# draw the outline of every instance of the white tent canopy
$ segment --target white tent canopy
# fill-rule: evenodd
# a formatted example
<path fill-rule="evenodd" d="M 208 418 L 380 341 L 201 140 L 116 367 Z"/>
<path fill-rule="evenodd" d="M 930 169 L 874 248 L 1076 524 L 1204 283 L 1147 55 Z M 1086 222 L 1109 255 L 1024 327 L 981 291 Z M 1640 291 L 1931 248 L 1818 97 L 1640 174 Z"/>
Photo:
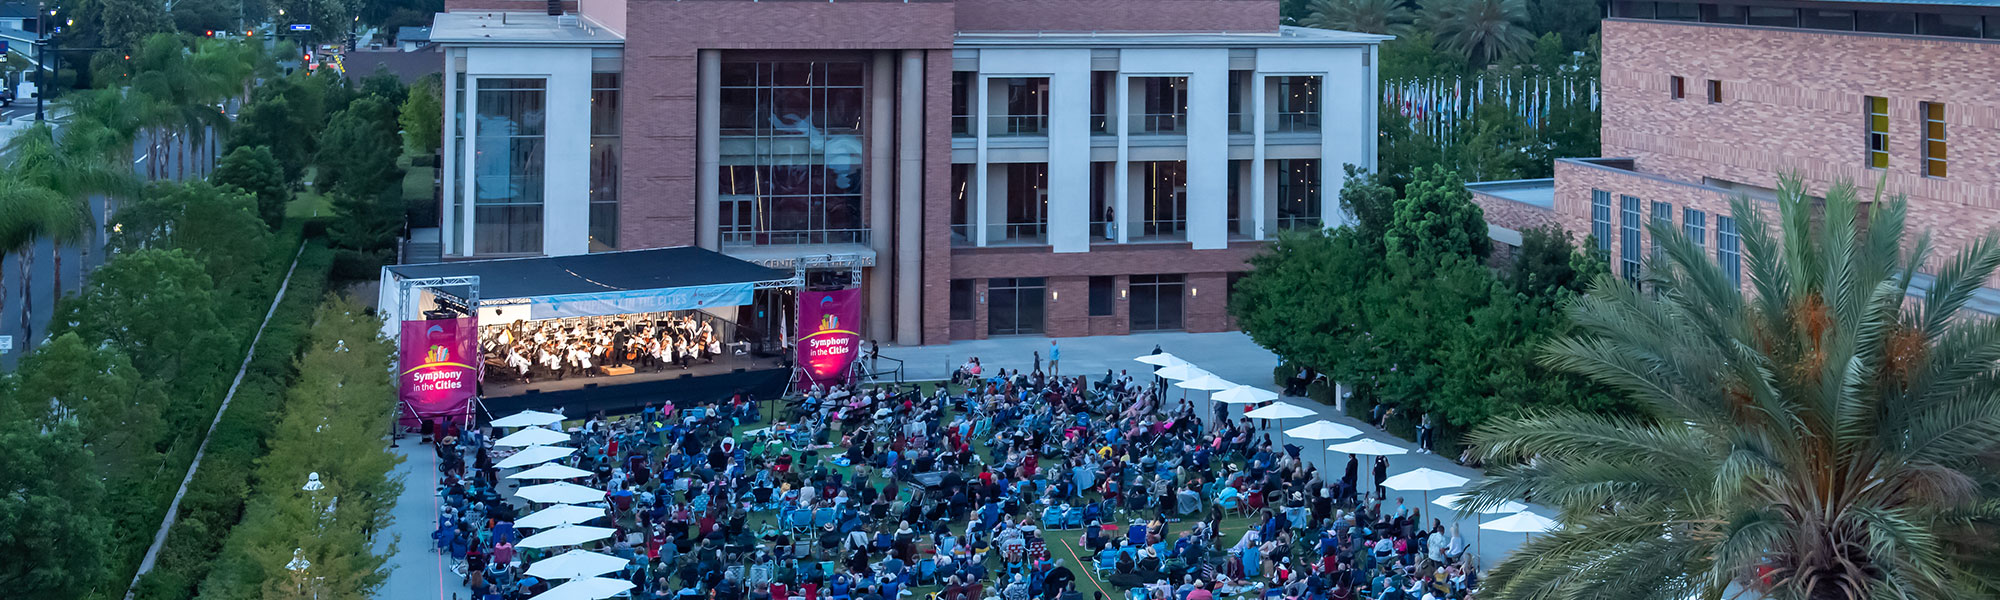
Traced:
<path fill-rule="evenodd" d="M 1247 385 L 1239 385 L 1216 392 L 1212 397 L 1214 401 L 1226 404 L 1238 404 L 1255 403 L 1275 400 L 1280 397 L 1277 393 Z"/>
<path fill-rule="evenodd" d="M 614 596 L 636 587 L 631 582 L 614 578 L 590 577 L 591 578 L 576 579 L 555 587 L 544 593 L 534 596 L 529 600 L 600 600 Z"/>
<path fill-rule="evenodd" d="M 605 491 L 571 483 L 559 481 L 520 488 L 515 495 L 530 502 L 572 504 L 603 501 L 605 497 Z"/>
<path fill-rule="evenodd" d="M 507 427 L 543 426 L 561 422 L 564 418 L 561 414 L 532 410 L 527 410 L 516 414 L 489 422 L 489 426 Z"/>
<path fill-rule="evenodd" d="M 1549 531 L 1555 529 L 1559 524 L 1554 520 L 1529 512 L 1523 511 L 1491 521 L 1480 524 L 1480 529 L 1519 533 L 1536 533 Z"/>
<path fill-rule="evenodd" d="M 609 528 L 574 525 L 568 525 L 549 529 L 524 538 L 516 546 L 526 548 L 543 548 L 580 545 L 585 543 L 610 537 L 615 530 Z"/>
<path fill-rule="evenodd" d="M 1525 511 L 1529 508 L 1527 505 L 1513 501 L 1506 501 L 1501 505 L 1477 511 L 1481 514 L 1508 514 Z M 1440 497 L 1432 502 L 1436 505 L 1463 512 L 1459 502 L 1469 496 L 1469 494 L 1449 494 Z"/>
<path fill-rule="evenodd" d="M 1401 455 L 1407 453 L 1407 449 L 1377 441 L 1371 438 L 1360 439 L 1330 446 L 1329 450 L 1342 453 L 1371 456 L 1386 456 Z"/>
<path fill-rule="evenodd" d="M 500 461 L 496 466 L 500 468 L 516 468 L 539 464 L 566 457 L 575 452 L 574 448 L 555 446 L 530 446 Z"/>
<path fill-rule="evenodd" d="M 530 426 L 494 441 L 495 445 L 505 447 L 521 447 L 558 444 L 570 441 L 570 435 L 538 426 Z"/>
<path fill-rule="evenodd" d="M 1362 431 L 1349 426 L 1322 419 L 1318 421 L 1286 430 L 1285 434 L 1295 438 L 1311 440 L 1323 440 L 1344 439 L 1359 436 Z"/>
<path fill-rule="evenodd" d="M 1268 419 L 1277 420 L 1313 416 L 1318 415 L 1316 411 L 1289 403 L 1280 401 L 1250 411 L 1244 416 L 1257 419 Z"/>
<path fill-rule="evenodd" d="M 1427 491 L 1457 487 L 1465 484 L 1469 479 L 1464 477 L 1428 468 L 1421 468 L 1389 477 L 1381 482 L 1381 486 L 1401 491 Z"/>
<path fill-rule="evenodd" d="M 572 479 L 592 475 L 589 471 L 558 464 L 545 464 L 507 476 L 506 479 L 552 480 Z"/>
<path fill-rule="evenodd" d="M 546 508 L 521 518 L 515 521 L 516 528 L 539 529 L 569 525 L 581 524 L 605 516 L 607 512 L 602 508 L 564 504 Z"/>
<path fill-rule="evenodd" d="M 626 559 L 580 549 L 575 549 L 556 556 L 547 558 L 533 563 L 527 571 L 528 575 L 545 579 L 571 579 L 592 577 L 622 569 L 630 562 Z"/>

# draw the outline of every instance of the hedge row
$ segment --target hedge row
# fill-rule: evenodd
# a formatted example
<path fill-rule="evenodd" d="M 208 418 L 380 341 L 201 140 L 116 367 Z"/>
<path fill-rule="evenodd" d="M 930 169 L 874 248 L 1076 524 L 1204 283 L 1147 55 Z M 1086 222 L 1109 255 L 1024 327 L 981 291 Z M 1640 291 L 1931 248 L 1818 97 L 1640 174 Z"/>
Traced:
<path fill-rule="evenodd" d="M 295 361 L 305 341 L 312 312 L 322 298 L 334 255 L 319 239 L 307 242 L 284 298 L 266 326 L 254 356 L 228 410 L 213 433 L 201 468 L 193 479 L 153 570 L 141 579 L 135 596 L 142 600 L 174 600 L 194 598 L 196 585 L 207 575 L 230 530 L 242 519 L 245 504 L 255 483 L 252 479 L 256 461 L 266 453 L 265 442 L 272 430 L 286 390 L 296 375 Z"/>

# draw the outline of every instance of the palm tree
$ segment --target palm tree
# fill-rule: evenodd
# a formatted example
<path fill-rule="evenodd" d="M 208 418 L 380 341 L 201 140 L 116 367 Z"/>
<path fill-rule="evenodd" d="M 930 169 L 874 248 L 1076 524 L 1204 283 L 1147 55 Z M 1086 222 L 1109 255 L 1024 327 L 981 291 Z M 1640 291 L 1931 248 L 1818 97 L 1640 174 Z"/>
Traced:
<path fill-rule="evenodd" d="M 2000 595 L 1993 557 L 1970 550 L 1997 538 L 2000 508 L 1990 497 L 1999 482 L 1990 463 L 2000 432 L 2000 320 L 1969 318 L 1960 311 L 2000 264 L 2000 237 L 1991 234 L 1934 264 L 1927 234 L 1904 250 L 1905 203 L 1877 197 L 1864 214 L 1853 185 L 1835 184 L 1817 208 L 1797 177 L 1786 177 L 1776 196 L 1780 233 L 1767 231 L 1768 203 L 1734 200 L 1750 291 L 1748 297 L 1701 248 L 1672 226 L 1651 226 L 1664 251 L 1649 262 L 1643 290 L 1606 275 L 1569 309 L 1581 334 L 1547 344 L 1545 363 L 1621 390 L 1648 412 L 1642 416 L 1542 412 L 1500 419 L 1474 432 L 1473 443 L 1497 468 L 1473 492 L 1477 508 L 1528 497 L 1560 509 L 1561 528 L 1532 540 L 1492 571 L 1481 598 L 1720 598 L 1732 587 L 1780 600 L 1884 598 L 1993 598 Z M 1935 264 L 1935 281 L 1920 298 L 1910 295 L 1917 270 Z"/>
<path fill-rule="evenodd" d="M 21 321 L 24 344 L 32 342 L 31 320 L 32 298 L 30 291 L 34 241 L 41 239 L 53 208 L 62 203 L 61 196 L 52 191 L 31 184 L 9 172 L 0 172 L 0 257 L 17 252 L 22 258 L 22 316 Z M 0 285 L 0 308 L 4 308 L 5 294 L 4 285 Z"/>
<path fill-rule="evenodd" d="M 1440 0 L 1426 6 L 1421 20 L 1425 28 L 1435 33 L 1442 48 L 1461 54 L 1474 63 L 1491 63 L 1520 52 L 1532 42 L 1534 36 L 1527 27 L 1528 13 L 1524 0 Z"/>
<path fill-rule="evenodd" d="M 185 154 L 190 140 L 206 138 L 204 132 L 211 128 L 221 132 L 227 125 L 227 120 L 214 105 L 219 78 L 217 73 L 197 68 L 181 38 L 173 34 L 156 34 L 147 38 L 134 56 L 132 86 L 155 102 L 144 112 L 146 121 L 153 124 L 154 168 L 159 164 L 158 147 L 170 134 L 175 140 L 172 151 L 177 155 Z M 181 159 L 177 167 L 181 176 L 185 177 L 186 161 Z M 160 171 L 154 177 L 165 176 Z"/>
<path fill-rule="evenodd" d="M 43 123 L 24 129 L 6 144 L 6 152 L 12 159 L 10 175 L 26 183 L 56 193 L 62 200 L 42 214 L 44 219 L 40 232 L 51 241 L 54 258 L 54 295 L 59 298 L 63 293 L 61 249 L 66 245 L 86 245 L 94 236 L 96 220 L 88 204 L 91 195 L 136 194 L 136 186 L 129 166 L 106 156 L 101 150 L 82 143 L 69 143 L 67 136 L 59 139 L 54 128 Z M 24 291 L 28 274 L 24 272 Z"/>
<path fill-rule="evenodd" d="M 1318 28 L 1379 34 L 1389 34 L 1400 35 L 1408 30 L 1414 19 L 1414 13 L 1403 0 L 1314 0 L 1308 5 L 1309 15 L 1300 21 L 1303 26 Z"/>

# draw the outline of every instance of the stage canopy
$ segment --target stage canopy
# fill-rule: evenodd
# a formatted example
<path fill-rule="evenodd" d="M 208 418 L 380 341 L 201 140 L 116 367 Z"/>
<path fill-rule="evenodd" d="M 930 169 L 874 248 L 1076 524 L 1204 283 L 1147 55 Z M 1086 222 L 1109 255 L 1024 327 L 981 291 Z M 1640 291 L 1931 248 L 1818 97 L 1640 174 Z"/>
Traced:
<path fill-rule="evenodd" d="M 527 315 L 509 314 L 515 319 L 542 319 L 672 311 L 747 305 L 752 303 L 753 289 L 791 285 L 795 273 L 769 268 L 702 248 L 686 246 L 577 255 L 461 261 L 384 267 L 383 292 L 385 299 L 407 281 L 477 277 L 477 302 L 482 309 L 527 307 Z M 433 287 L 435 291 L 453 296 L 468 288 L 464 284 Z"/>

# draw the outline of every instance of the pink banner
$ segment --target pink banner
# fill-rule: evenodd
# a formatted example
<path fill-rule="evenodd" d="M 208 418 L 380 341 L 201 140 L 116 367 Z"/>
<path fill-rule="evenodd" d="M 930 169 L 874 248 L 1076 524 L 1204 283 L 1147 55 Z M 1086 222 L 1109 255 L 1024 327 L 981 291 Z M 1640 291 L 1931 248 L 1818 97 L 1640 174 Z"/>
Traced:
<path fill-rule="evenodd" d="M 857 358 L 860 350 L 859 336 L 861 308 L 861 296 L 857 287 L 834 291 L 803 291 L 799 293 L 798 360 L 800 368 L 799 387 L 803 389 L 815 384 L 829 386 L 846 383 L 849 379 L 850 367 Z"/>
<path fill-rule="evenodd" d="M 403 321 L 401 330 L 399 373 L 400 397 L 405 407 L 401 414 L 404 424 L 412 424 L 418 419 L 435 420 L 440 417 L 462 422 L 469 413 L 469 401 L 476 393 L 480 360 L 477 353 L 476 319 L 467 318 Z"/>

